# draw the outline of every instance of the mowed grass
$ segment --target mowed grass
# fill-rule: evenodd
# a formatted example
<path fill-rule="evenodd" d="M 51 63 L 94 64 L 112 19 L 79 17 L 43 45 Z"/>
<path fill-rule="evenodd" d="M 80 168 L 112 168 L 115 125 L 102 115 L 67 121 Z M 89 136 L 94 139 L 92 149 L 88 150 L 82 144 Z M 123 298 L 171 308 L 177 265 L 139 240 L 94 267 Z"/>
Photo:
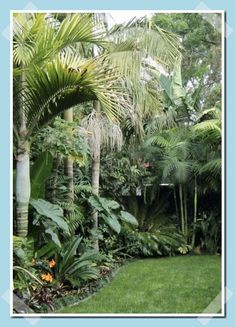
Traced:
<path fill-rule="evenodd" d="M 220 293 L 221 287 L 221 256 L 216 256 L 205 255 L 203 256 L 183 256 L 167 258 L 151 259 L 145 259 L 132 262 L 121 268 L 113 280 L 103 289 L 78 305 L 71 307 L 66 307 L 59 311 L 61 313 L 157 313 L 199 313 L 203 312 L 215 297 Z M 207 313 L 216 313 L 211 308 Z"/>

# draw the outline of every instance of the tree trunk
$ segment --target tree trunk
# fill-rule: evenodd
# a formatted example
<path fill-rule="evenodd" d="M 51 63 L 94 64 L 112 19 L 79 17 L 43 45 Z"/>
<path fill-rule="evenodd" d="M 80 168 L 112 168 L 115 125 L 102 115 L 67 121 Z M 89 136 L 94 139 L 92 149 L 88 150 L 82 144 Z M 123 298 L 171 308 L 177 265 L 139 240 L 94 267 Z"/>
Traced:
<path fill-rule="evenodd" d="M 28 234 L 28 208 L 29 204 L 31 187 L 30 182 L 30 158 L 29 154 L 30 152 L 30 148 L 29 143 L 27 139 L 27 132 L 26 121 L 24 111 L 24 94 L 22 94 L 19 120 L 19 137 L 17 150 L 16 165 L 16 212 L 15 229 L 16 236 L 22 237 L 26 237 Z M 25 77 L 23 73 L 20 80 L 23 86 Z"/>
<path fill-rule="evenodd" d="M 188 242 L 188 221 L 187 206 L 187 189 L 185 185 L 184 187 L 184 212 L 185 228 L 185 235 Z"/>
<path fill-rule="evenodd" d="M 197 201 L 198 197 L 197 182 L 196 176 L 195 176 L 194 193 L 194 211 L 193 228 L 193 232 L 191 245 L 192 249 L 195 245 L 196 228 L 197 216 Z"/>
<path fill-rule="evenodd" d="M 176 214 L 180 225 L 180 218 L 178 206 L 177 199 L 176 190 L 175 185 L 173 189 L 173 193 L 175 205 Z"/>
<path fill-rule="evenodd" d="M 182 184 L 179 184 L 179 189 L 180 203 L 181 219 L 181 230 L 184 235 L 185 233 L 185 227 L 184 214 L 183 199 Z"/>
<path fill-rule="evenodd" d="M 45 196 L 47 201 L 54 203 L 56 203 L 57 191 L 58 173 L 59 168 L 61 164 L 61 159 L 59 154 L 57 154 L 56 157 L 53 158 L 52 171 L 52 176 L 48 178 L 48 179 L 46 182 L 46 189 Z"/>
<path fill-rule="evenodd" d="M 100 141 L 98 145 L 97 143 L 96 146 L 95 153 L 93 153 L 92 166 L 92 183 L 91 181 L 92 187 L 92 194 L 96 195 L 97 197 L 99 194 L 99 188 L 100 168 L 100 154 L 101 146 Z M 95 209 L 92 214 L 93 229 L 96 231 L 98 228 L 98 213 Z M 98 101 L 94 101 L 94 109 L 98 112 L 100 112 L 100 104 Z M 98 252 L 99 250 L 99 244 L 98 239 L 95 239 L 94 243 L 94 247 Z"/>
<path fill-rule="evenodd" d="M 19 143 L 16 167 L 16 236 L 26 237 L 28 233 L 28 209 L 30 197 L 30 166 L 29 147 L 28 142 L 24 142 L 20 144 Z"/>
<path fill-rule="evenodd" d="M 65 174 L 68 178 L 68 185 L 67 183 L 68 192 L 67 194 L 68 202 L 73 202 L 74 200 L 74 193 L 73 174 L 73 160 L 70 158 L 66 158 L 64 161 L 64 168 Z M 73 122 L 73 109 L 69 109 L 64 111 L 64 120 L 68 122 Z"/>

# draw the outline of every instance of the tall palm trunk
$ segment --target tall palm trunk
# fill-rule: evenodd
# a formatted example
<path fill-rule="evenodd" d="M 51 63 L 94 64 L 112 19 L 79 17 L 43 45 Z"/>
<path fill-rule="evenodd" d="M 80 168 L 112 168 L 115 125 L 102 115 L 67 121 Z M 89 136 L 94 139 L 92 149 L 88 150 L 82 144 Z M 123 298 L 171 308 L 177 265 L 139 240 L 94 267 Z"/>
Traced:
<path fill-rule="evenodd" d="M 66 158 L 64 162 L 64 166 L 65 174 L 68 178 L 68 183 L 67 185 L 68 191 L 67 195 L 69 203 L 74 201 L 74 193 L 73 174 L 73 160 L 70 158 Z M 65 111 L 64 112 L 64 120 L 68 122 L 73 122 L 73 110 L 72 108 Z"/>
<path fill-rule="evenodd" d="M 26 130 L 25 122 L 23 112 L 21 115 L 21 123 L 19 135 L 21 139 L 18 143 L 17 155 L 16 172 L 16 225 L 15 223 L 16 229 L 16 236 L 26 237 L 28 233 L 28 209 L 30 197 L 30 166 L 29 145 L 29 141 L 25 140 Z"/>
<path fill-rule="evenodd" d="M 188 238 L 188 220 L 187 205 L 187 189 L 185 185 L 184 186 L 184 212 L 185 228 L 185 234 L 187 240 Z"/>
<path fill-rule="evenodd" d="M 192 247 L 193 248 L 195 244 L 196 228 L 197 216 L 198 194 L 197 183 L 197 179 L 195 175 L 194 186 L 194 211 L 193 228 L 193 232 L 191 245 Z"/>
<path fill-rule="evenodd" d="M 24 152 L 17 156 L 16 173 L 16 236 L 26 237 L 28 233 L 28 210 L 30 195 L 30 161 L 28 152 Z"/>
<path fill-rule="evenodd" d="M 176 189 L 175 185 L 174 184 L 173 193 L 175 205 L 176 215 L 179 222 L 180 225 L 180 218 L 178 206 L 177 200 Z"/>
<path fill-rule="evenodd" d="M 100 169 L 100 158 L 101 144 L 100 142 L 96 142 L 96 146 L 93 154 L 92 165 L 92 179 L 91 177 L 92 192 L 93 194 L 98 196 L 99 194 L 99 189 Z M 98 213 L 95 209 L 92 214 L 92 218 L 93 228 L 95 230 L 97 230 L 98 226 Z M 98 101 L 94 101 L 94 108 L 99 115 L 100 112 L 100 104 Z M 99 244 L 98 239 L 95 239 L 94 243 L 94 247 L 98 252 L 99 250 Z"/>
<path fill-rule="evenodd" d="M 52 169 L 52 177 L 49 178 L 46 182 L 46 188 L 45 197 L 49 202 L 56 203 L 57 189 L 58 175 L 58 171 L 61 164 L 61 158 L 59 154 L 58 154 L 53 158 Z"/>
<path fill-rule="evenodd" d="M 26 237 L 28 233 L 28 208 L 29 204 L 31 187 L 30 182 L 30 158 L 29 154 L 30 152 L 30 148 L 29 143 L 27 139 L 27 130 L 25 117 L 24 110 L 24 94 L 22 94 L 21 103 L 21 107 L 19 121 L 20 122 L 19 129 L 19 136 L 17 152 L 16 175 L 16 219 L 15 223 L 16 231 L 15 229 L 16 236 Z M 20 83 L 24 84 L 25 77 L 23 72 L 20 79 Z"/>
<path fill-rule="evenodd" d="M 179 189 L 180 203 L 181 219 L 181 230 L 184 235 L 185 233 L 185 227 L 184 212 L 183 199 L 183 195 L 182 184 L 179 184 Z"/>

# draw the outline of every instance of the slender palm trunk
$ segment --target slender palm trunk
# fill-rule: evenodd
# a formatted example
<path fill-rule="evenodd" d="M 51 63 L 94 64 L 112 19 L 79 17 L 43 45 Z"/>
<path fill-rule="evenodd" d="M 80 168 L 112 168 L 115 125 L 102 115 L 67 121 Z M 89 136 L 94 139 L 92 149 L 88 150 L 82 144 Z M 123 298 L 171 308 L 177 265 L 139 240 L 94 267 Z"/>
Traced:
<path fill-rule="evenodd" d="M 194 186 L 194 211 L 193 228 L 193 232 L 191 245 L 193 249 L 194 245 L 195 246 L 196 227 L 197 217 L 197 207 L 198 201 L 198 197 L 197 180 L 195 175 Z"/>
<path fill-rule="evenodd" d="M 185 185 L 184 187 L 184 212 L 185 228 L 185 234 L 187 240 L 188 238 L 188 221 L 187 206 L 187 189 Z"/>
<path fill-rule="evenodd" d="M 74 200 L 74 193 L 73 174 L 73 160 L 70 158 L 66 158 L 64 162 L 64 166 L 65 174 L 68 178 L 68 185 L 67 183 L 68 192 L 67 196 L 69 202 L 73 202 Z M 64 112 L 64 120 L 66 120 L 68 122 L 73 122 L 73 109 L 69 109 L 65 111 Z"/>
<path fill-rule="evenodd" d="M 175 207 L 177 218 L 179 222 L 180 225 L 180 218 L 178 206 L 177 200 L 176 189 L 174 185 L 173 191 L 174 201 L 175 203 Z"/>
<path fill-rule="evenodd" d="M 29 152 L 24 152 L 26 153 L 19 154 L 17 158 L 16 171 L 16 236 L 26 237 L 28 233 L 28 210 L 30 195 L 30 165 Z"/>
<path fill-rule="evenodd" d="M 95 151 L 94 152 L 96 153 L 93 153 L 92 166 L 92 179 L 91 183 L 92 185 L 92 192 L 93 194 L 98 196 L 99 194 L 99 189 L 100 169 L 100 156 L 101 146 L 100 142 L 97 142 Z M 92 214 L 93 229 L 96 230 L 98 227 L 98 212 L 94 210 Z M 97 101 L 95 101 L 94 104 L 94 108 L 99 114 L 100 110 L 100 103 Z M 94 247 L 98 252 L 99 250 L 99 243 L 97 238 L 94 242 Z"/>
<path fill-rule="evenodd" d="M 57 191 L 58 173 L 59 168 L 61 163 L 61 159 L 59 154 L 57 154 L 56 157 L 53 158 L 52 171 L 52 177 L 49 178 L 46 183 L 46 191 L 45 196 L 47 200 L 53 203 L 57 202 L 56 201 Z"/>
<path fill-rule="evenodd" d="M 179 184 L 179 189 L 180 203 L 181 219 L 181 230 L 184 235 L 185 233 L 185 228 L 184 213 L 183 199 L 183 195 L 182 184 Z"/>
<path fill-rule="evenodd" d="M 16 236 L 26 237 L 28 233 L 28 208 L 29 204 L 31 187 L 30 182 L 30 158 L 29 154 L 30 152 L 30 148 L 29 143 L 27 139 L 27 130 L 25 117 L 24 110 L 24 97 L 22 94 L 21 104 L 20 117 L 19 138 L 17 151 L 16 176 L 16 209 L 15 232 Z M 24 81 L 24 74 L 22 74 L 21 79 L 21 83 L 25 82 Z"/>

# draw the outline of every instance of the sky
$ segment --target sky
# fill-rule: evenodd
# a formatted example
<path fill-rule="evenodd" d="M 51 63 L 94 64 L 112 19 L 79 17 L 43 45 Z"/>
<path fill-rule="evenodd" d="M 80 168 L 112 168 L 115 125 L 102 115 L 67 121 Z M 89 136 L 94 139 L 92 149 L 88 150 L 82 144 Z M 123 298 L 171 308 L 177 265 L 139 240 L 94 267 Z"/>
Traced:
<path fill-rule="evenodd" d="M 110 16 L 108 19 L 109 24 L 112 25 L 116 23 L 118 24 L 120 23 L 124 23 L 129 21 L 135 17 L 138 18 L 140 18 L 146 15 L 149 16 L 151 16 L 151 14 L 148 10 L 148 12 L 141 10 L 137 11 L 129 10 L 121 11 L 118 10 L 114 11 L 110 11 Z"/>

